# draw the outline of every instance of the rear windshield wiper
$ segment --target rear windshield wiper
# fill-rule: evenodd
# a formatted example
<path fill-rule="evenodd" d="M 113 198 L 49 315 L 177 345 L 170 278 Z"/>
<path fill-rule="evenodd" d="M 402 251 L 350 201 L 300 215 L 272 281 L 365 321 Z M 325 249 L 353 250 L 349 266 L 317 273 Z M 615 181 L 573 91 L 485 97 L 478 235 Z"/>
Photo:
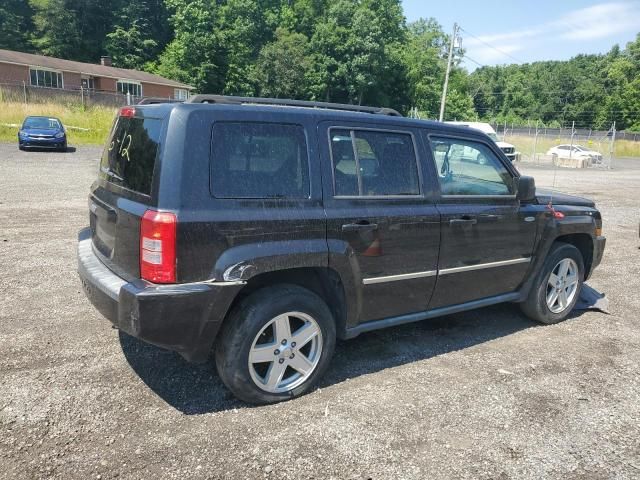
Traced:
<path fill-rule="evenodd" d="M 124 181 L 124 179 L 118 175 L 109 167 L 107 168 L 101 167 L 101 171 L 107 175 L 120 181 Z"/>

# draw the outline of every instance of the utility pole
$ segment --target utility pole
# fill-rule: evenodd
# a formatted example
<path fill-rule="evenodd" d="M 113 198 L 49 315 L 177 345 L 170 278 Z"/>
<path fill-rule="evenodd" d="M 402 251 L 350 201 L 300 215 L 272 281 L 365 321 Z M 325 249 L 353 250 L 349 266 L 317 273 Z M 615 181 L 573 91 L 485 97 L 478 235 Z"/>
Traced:
<path fill-rule="evenodd" d="M 452 60 L 455 41 L 458 35 L 459 28 L 457 23 L 454 23 L 453 34 L 451 38 L 450 47 L 448 57 L 447 67 L 446 71 L 440 108 L 439 121 L 443 123 L 447 91 L 449 78 Z"/>

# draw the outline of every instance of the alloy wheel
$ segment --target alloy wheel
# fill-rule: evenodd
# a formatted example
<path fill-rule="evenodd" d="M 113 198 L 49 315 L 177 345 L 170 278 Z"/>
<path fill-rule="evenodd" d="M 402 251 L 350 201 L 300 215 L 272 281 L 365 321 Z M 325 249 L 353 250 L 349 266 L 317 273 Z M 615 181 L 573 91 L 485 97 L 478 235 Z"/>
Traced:
<path fill-rule="evenodd" d="M 566 310 L 572 303 L 578 291 L 579 280 L 578 276 L 579 272 L 577 263 L 572 258 L 564 258 L 557 263 L 549 276 L 546 293 L 546 300 L 547 306 L 552 313 L 560 313 Z"/>
<path fill-rule="evenodd" d="M 300 312 L 288 312 L 277 316 L 268 322 L 255 337 L 249 353 L 248 365 L 251 378 L 260 389 L 272 393 L 281 393 L 291 391 L 303 383 L 311 376 L 318 364 L 321 357 L 323 344 L 322 334 L 319 324 L 310 315 Z"/>

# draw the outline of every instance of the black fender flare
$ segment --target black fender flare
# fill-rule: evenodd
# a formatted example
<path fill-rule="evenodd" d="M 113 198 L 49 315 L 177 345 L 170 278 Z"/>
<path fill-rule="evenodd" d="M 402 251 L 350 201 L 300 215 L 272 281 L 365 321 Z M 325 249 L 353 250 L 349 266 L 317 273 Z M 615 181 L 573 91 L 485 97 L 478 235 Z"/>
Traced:
<path fill-rule="evenodd" d="M 544 224 L 540 240 L 534 253 L 534 257 L 527 277 L 520 290 L 520 299 L 517 301 L 524 301 L 535 283 L 538 277 L 553 243 L 559 238 L 566 235 L 575 234 L 588 234 L 594 243 L 595 237 L 596 220 L 593 215 L 586 212 L 582 212 L 575 215 L 567 215 L 561 219 L 554 218 L 552 213 L 549 214 L 549 220 Z"/>
<path fill-rule="evenodd" d="M 337 330 L 340 338 L 347 329 L 357 324 L 363 304 L 362 277 L 355 253 L 348 243 L 338 240 L 323 239 L 311 239 L 273 241 L 247 244 L 229 248 L 217 259 L 211 277 L 217 282 L 231 282 L 244 283 L 261 274 L 291 269 L 316 267 L 332 269 L 338 276 L 344 289 L 345 303 L 344 318 L 338 319 Z"/>

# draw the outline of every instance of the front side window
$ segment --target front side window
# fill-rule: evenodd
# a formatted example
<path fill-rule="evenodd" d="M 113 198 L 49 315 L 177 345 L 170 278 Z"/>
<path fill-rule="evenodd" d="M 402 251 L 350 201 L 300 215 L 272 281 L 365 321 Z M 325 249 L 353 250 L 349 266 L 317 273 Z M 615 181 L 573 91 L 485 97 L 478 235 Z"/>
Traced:
<path fill-rule="evenodd" d="M 430 142 L 437 169 L 442 195 L 474 195 L 479 196 L 510 195 L 514 194 L 513 180 L 509 172 L 489 147 L 483 143 L 459 139 L 430 137 Z"/>
<path fill-rule="evenodd" d="M 309 166 L 305 133 L 302 126 L 285 124 L 219 122 L 213 125 L 210 181 L 212 194 L 217 198 L 285 198 L 297 199 L 308 198 L 310 194 Z"/>
<path fill-rule="evenodd" d="M 34 86 L 52 88 L 58 88 L 63 89 L 63 84 L 62 73 L 55 71 L 36 68 L 30 68 L 30 84 Z"/>
<path fill-rule="evenodd" d="M 117 82 L 117 92 L 124 94 L 129 94 L 133 96 L 140 97 L 142 96 L 142 87 L 140 83 L 133 82 L 127 81 L 121 81 L 123 80 Z"/>
<path fill-rule="evenodd" d="M 417 161 L 411 135 L 395 132 L 342 129 L 330 129 L 330 142 L 334 173 L 334 192 L 336 196 L 393 196 L 416 195 L 420 193 Z"/>

